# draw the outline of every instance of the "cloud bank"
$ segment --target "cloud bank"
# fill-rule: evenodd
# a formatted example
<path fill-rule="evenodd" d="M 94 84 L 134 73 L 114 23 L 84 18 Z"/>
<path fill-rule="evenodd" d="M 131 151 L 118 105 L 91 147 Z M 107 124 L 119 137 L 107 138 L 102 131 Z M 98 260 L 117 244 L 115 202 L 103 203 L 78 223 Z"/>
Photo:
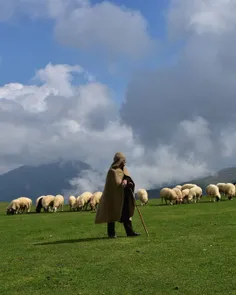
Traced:
<path fill-rule="evenodd" d="M 0 161 L 13 165 L 19 165 L 23 164 L 32 165 L 53 161 L 62 158 L 66 160 L 83 160 L 96 169 L 105 173 L 111 162 L 115 152 L 122 151 L 127 155 L 127 161 L 138 187 L 143 186 L 149 188 L 163 182 L 176 180 L 200 175 L 208 170 L 204 163 L 196 162 L 192 154 L 188 158 L 179 157 L 178 152 L 174 145 L 159 145 L 149 150 L 149 144 L 139 143 L 136 139 L 132 128 L 121 122 L 120 113 L 108 87 L 101 83 L 88 80 L 87 77 L 91 75 L 78 65 L 58 65 L 48 64 L 45 68 L 38 70 L 33 80 L 40 84 L 24 85 L 15 83 L 7 84 L 0 88 L 0 135 L 4 140 L 0 152 Z M 73 85 L 73 74 L 82 76 L 80 85 Z M 90 183 L 88 186 L 91 187 L 91 177 L 85 177 L 85 180 L 78 180 L 77 184 Z M 142 120 L 141 110 L 137 116 Z M 76 185 L 76 180 L 72 183 Z M 99 182 L 98 178 L 95 183 Z"/>
<path fill-rule="evenodd" d="M 0 153 L 1 169 L 22 164 L 36 164 L 53 160 L 58 158 L 83 160 L 105 174 L 116 151 L 123 151 L 127 156 L 127 164 L 138 187 L 152 188 L 167 183 L 186 181 L 205 175 L 223 167 L 235 165 L 236 145 L 235 116 L 236 99 L 236 63 L 234 45 L 236 44 L 235 29 L 236 1 L 172 0 L 168 9 L 167 20 L 169 42 L 184 41 L 174 64 L 151 70 L 147 68 L 134 75 L 127 88 L 126 98 L 119 109 L 116 104 L 111 90 L 79 65 L 54 65 L 50 63 L 36 73 L 32 85 L 25 85 L 10 83 L 0 88 L 0 135 L 4 139 Z M 147 23 L 139 13 L 128 11 L 108 2 L 92 5 L 87 1 L 78 1 L 60 2 L 56 9 L 52 1 L 44 1 L 32 17 L 49 17 L 55 20 L 55 32 L 61 43 L 71 46 L 93 47 L 95 43 L 102 51 L 119 56 L 136 54 L 138 58 L 150 48 L 151 38 L 147 32 Z M 104 182 L 104 178 L 99 179 L 96 174 L 93 182 L 91 176 L 86 175 L 81 179 L 73 180 L 74 186 L 93 188 L 93 184 Z M 115 19 L 110 32 L 98 18 L 106 13 L 105 20 Z M 121 20 L 131 29 L 119 35 L 117 23 Z M 79 77 L 80 83 L 73 83 L 73 76 Z M 87 32 L 92 37 L 88 40 L 83 32 Z M 133 36 L 134 27 L 138 35 Z M 33 11 L 33 6 L 26 6 Z"/>
<path fill-rule="evenodd" d="M 22 0 L 20 4 L 18 0 L 5 1 L 1 0 L 0 21 L 13 21 L 21 19 L 23 17 L 28 17 L 32 19 L 51 19 L 54 23 L 54 37 L 63 45 L 88 51 L 94 54 L 103 54 L 111 61 L 116 61 L 122 58 L 137 60 L 152 52 L 155 47 L 156 43 L 149 34 L 149 29 L 147 21 L 138 10 L 131 10 L 124 6 L 117 5 L 108 1 L 103 1 L 99 3 L 93 4 L 88 0 Z"/>

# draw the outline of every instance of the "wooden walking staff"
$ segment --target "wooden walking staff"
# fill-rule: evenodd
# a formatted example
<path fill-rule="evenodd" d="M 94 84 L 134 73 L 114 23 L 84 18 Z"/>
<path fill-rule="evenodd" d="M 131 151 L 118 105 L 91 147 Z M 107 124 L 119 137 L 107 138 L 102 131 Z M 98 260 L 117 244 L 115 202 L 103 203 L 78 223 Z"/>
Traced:
<path fill-rule="evenodd" d="M 130 189 L 134 199 L 135 205 L 140 217 L 140 219 L 143 225 L 145 231 L 148 237 L 149 237 L 149 234 L 147 228 L 145 224 L 141 213 L 136 203 L 135 195 L 134 194 L 132 190 L 133 189 Z"/>

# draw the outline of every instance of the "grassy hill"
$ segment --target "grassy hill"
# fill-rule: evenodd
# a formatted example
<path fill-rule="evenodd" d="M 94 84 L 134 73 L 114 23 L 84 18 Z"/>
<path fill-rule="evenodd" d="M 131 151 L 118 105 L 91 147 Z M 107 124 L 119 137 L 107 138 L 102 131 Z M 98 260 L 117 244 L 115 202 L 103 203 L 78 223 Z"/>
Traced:
<path fill-rule="evenodd" d="M 236 254 L 235 242 L 236 208 L 235 201 L 222 201 L 218 203 L 210 203 L 203 201 L 198 204 L 167 206 L 159 206 L 159 200 L 151 200 L 149 205 L 140 209 L 149 231 L 150 237 L 146 237 L 137 212 L 133 218 L 134 228 L 142 233 L 141 237 L 126 238 L 121 224 L 116 224 L 118 239 L 106 239 L 106 225 L 94 225 L 95 214 L 91 212 L 65 212 L 15 215 L 11 216 L 4 215 L 6 204 L 0 202 L 0 273 L 1 278 L 0 295 L 23 295 L 27 294 L 42 295 L 54 294 L 61 295 L 65 294 L 98 295 L 159 295 L 168 294 L 194 295 L 205 294 L 210 295 L 235 294 L 236 290 L 235 272 Z"/>
<path fill-rule="evenodd" d="M 151 198 L 158 198 L 159 196 L 160 190 L 165 186 L 169 187 L 173 187 L 179 184 L 181 185 L 185 183 L 193 183 L 200 186 L 203 190 L 203 193 L 205 193 L 205 189 L 208 184 L 216 184 L 220 182 L 226 183 L 229 182 L 233 183 L 236 182 L 236 167 L 232 167 L 224 169 L 218 171 L 215 175 L 205 177 L 197 179 L 187 180 L 182 183 L 178 183 L 168 184 L 164 185 L 160 188 L 148 190 L 149 196 Z"/>

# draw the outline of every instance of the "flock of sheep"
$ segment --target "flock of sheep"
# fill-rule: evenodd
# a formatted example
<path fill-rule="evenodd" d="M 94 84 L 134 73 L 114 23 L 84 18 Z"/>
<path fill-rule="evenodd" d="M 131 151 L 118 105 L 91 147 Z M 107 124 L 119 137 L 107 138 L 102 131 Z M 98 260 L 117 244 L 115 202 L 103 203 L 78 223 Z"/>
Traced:
<path fill-rule="evenodd" d="M 74 211 L 87 210 L 89 205 L 91 210 L 96 210 L 102 196 L 102 192 L 99 191 L 94 193 L 89 192 L 85 192 L 76 198 L 75 196 L 70 196 L 68 202 L 70 209 L 70 211 Z M 46 195 L 38 197 L 35 204 L 37 213 L 40 213 L 42 209 L 46 212 L 55 212 L 60 208 L 62 212 L 65 201 L 64 197 L 61 195 L 52 196 L 54 195 Z M 7 215 L 20 214 L 18 213 L 30 212 L 32 205 L 32 200 L 28 198 L 24 197 L 20 197 L 20 198 L 12 200 L 7 208 Z M 140 201 L 141 205 L 146 205 L 148 202 L 148 195 L 146 190 L 142 189 L 137 191 L 137 196 Z"/>
<path fill-rule="evenodd" d="M 187 183 L 182 186 L 178 185 L 173 188 L 164 187 L 160 192 L 161 201 L 171 205 L 175 204 L 188 203 L 192 202 L 197 203 L 202 197 L 202 188 L 194 184 Z M 102 196 L 102 192 L 99 191 L 94 193 L 89 192 L 85 192 L 76 198 L 75 196 L 70 196 L 68 202 L 71 211 L 87 210 L 89 205 L 91 210 L 96 210 Z M 219 183 L 217 184 L 209 184 L 206 188 L 206 194 L 210 197 L 210 201 L 218 201 L 221 199 L 221 195 L 223 195 L 231 201 L 235 195 L 236 197 L 236 186 L 231 183 Z M 36 212 L 40 213 L 42 209 L 46 212 L 55 212 L 60 208 L 62 212 L 65 201 L 64 197 L 61 195 L 52 196 L 54 195 L 45 195 L 37 198 L 36 203 Z M 26 197 L 20 197 L 20 198 L 12 200 L 7 209 L 7 214 L 15 214 L 27 212 L 30 212 L 32 205 L 32 200 Z M 139 199 L 141 205 L 148 205 L 148 192 L 144 189 L 139 189 L 136 193 L 137 199 Z"/>
<path fill-rule="evenodd" d="M 187 183 L 182 186 L 178 185 L 172 189 L 167 187 L 163 188 L 160 192 L 160 196 L 163 204 L 164 199 L 167 205 L 168 201 L 170 205 L 176 204 L 193 202 L 196 203 L 202 198 L 202 188 L 194 184 Z M 236 197 L 236 187 L 234 184 L 230 183 L 220 183 L 216 184 L 209 184 L 206 188 L 206 195 L 210 197 L 210 201 L 218 201 L 221 199 L 221 195 L 223 195 L 229 199 L 230 200 L 232 200 L 235 195 Z"/>

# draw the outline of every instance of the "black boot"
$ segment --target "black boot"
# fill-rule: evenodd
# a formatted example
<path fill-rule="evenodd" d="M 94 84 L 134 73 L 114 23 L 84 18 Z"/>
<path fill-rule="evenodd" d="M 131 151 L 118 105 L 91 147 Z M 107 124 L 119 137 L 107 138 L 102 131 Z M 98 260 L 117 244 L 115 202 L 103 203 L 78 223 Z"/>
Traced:
<path fill-rule="evenodd" d="M 127 221 L 123 223 L 127 236 L 139 236 L 140 234 L 141 233 L 137 233 L 133 230 L 132 223 L 129 219 L 129 221 Z"/>
<path fill-rule="evenodd" d="M 111 238 L 116 238 L 115 231 L 115 223 L 114 222 L 112 223 L 108 223 L 107 225 L 107 229 L 108 237 Z"/>

